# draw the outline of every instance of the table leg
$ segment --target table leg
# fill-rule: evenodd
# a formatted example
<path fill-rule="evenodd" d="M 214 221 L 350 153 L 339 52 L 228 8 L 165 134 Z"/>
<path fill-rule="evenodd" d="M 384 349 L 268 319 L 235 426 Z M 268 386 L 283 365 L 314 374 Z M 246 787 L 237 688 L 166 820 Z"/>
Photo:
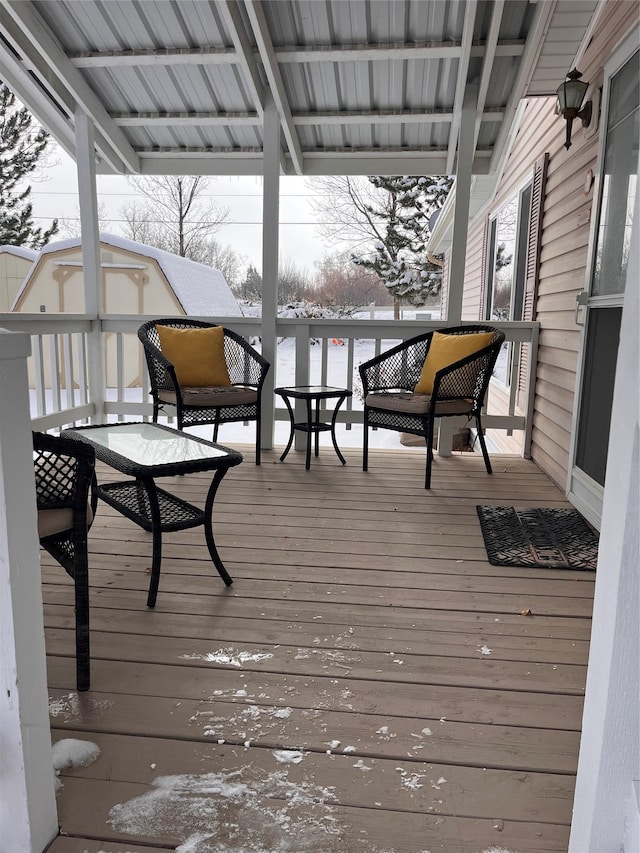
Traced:
<path fill-rule="evenodd" d="M 319 430 L 315 430 L 314 443 L 314 453 L 315 457 L 319 457 Z M 317 398 L 315 408 L 315 424 L 318 426 L 320 423 L 320 400 L 321 399 Z"/>
<path fill-rule="evenodd" d="M 226 570 L 218 553 L 214 539 L 212 525 L 212 520 L 214 499 L 219 486 L 228 469 L 229 468 L 225 467 L 216 470 L 209 489 L 206 500 L 204 514 L 204 523 L 205 537 L 211 558 L 220 576 L 223 580 L 225 585 L 229 586 L 234 582 Z"/>
<path fill-rule="evenodd" d="M 346 395 L 339 398 L 335 406 L 331 422 L 331 437 L 335 451 L 342 464 L 345 465 L 346 461 L 339 449 L 335 434 L 335 427 L 338 411 L 343 402 L 346 398 Z"/>
<path fill-rule="evenodd" d="M 280 457 L 281 463 L 285 459 L 293 443 L 295 432 L 295 416 L 287 395 L 281 395 L 287 407 L 289 413 L 291 429 L 289 440 L 284 451 L 283 452 Z"/>
<path fill-rule="evenodd" d="M 147 493 L 149 504 L 149 514 L 152 530 L 152 559 L 151 576 L 148 594 L 147 605 L 150 609 L 155 606 L 159 584 L 161 564 L 162 546 L 162 542 L 161 517 L 155 482 L 151 479 L 138 480 L 145 489 Z"/>
<path fill-rule="evenodd" d="M 307 437 L 306 458 L 306 462 L 305 466 L 306 470 L 310 469 L 311 450 L 312 442 L 312 402 L 311 397 L 306 397 L 307 421 Z M 317 444 L 316 446 L 316 456 L 317 454 Z M 316 439 L 317 441 L 317 434 Z"/>

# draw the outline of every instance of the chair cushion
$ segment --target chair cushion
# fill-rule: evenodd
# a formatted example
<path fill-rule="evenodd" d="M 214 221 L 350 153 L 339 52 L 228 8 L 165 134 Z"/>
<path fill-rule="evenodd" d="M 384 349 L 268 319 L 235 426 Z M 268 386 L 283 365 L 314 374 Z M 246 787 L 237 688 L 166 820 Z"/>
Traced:
<path fill-rule="evenodd" d="M 434 332 L 419 380 L 414 389 L 417 394 L 431 394 L 436 373 L 446 367 L 486 347 L 493 341 L 494 332 L 462 334 L 456 335 Z"/>
<path fill-rule="evenodd" d="M 38 535 L 40 539 L 49 536 L 69 530 L 73 527 L 73 510 L 70 508 L 57 508 L 53 509 L 48 509 L 38 510 L 37 515 L 37 521 Z M 93 515 L 90 504 L 87 507 L 87 522 L 88 528 L 91 524 L 93 519 Z"/>
<path fill-rule="evenodd" d="M 402 392 L 378 392 L 367 395 L 365 402 L 368 407 L 399 412 L 404 414 L 427 415 L 431 401 L 431 395 L 404 391 Z M 467 414 L 471 411 L 472 401 L 461 398 L 461 400 L 446 400 L 436 403 L 435 415 L 441 415 Z"/>
<path fill-rule="evenodd" d="M 224 329 L 221 325 L 209 328 L 185 329 L 156 325 L 163 354 L 174 366 L 179 385 L 191 387 L 220 386 L 227 386 L 231 385 L 224 354 Z"/>
<path fill-rule="evenodd" d="M 181 387 L 183 405 L 190 406 L 213 407 L 247 405 L 256 403 L 258 399 L 258 393 L 255 388 L 236 385 L 226 387 L 214 386 L 192 387 Z M 161 389 L 158 393 L 158 399 L 163 402 L 176 405 L 176 397 L 175 392 Z"/>

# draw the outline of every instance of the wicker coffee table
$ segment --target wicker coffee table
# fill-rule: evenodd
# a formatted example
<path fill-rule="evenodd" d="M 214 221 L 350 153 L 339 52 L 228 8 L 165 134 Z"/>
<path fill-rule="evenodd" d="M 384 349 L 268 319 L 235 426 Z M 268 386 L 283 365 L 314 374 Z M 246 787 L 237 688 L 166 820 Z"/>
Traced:
<path fill-rule="evenodd" d="M 95 486 L 97 496 L 145 530 L 151 532 L 153 537 L 153 554 L 151 576 L 147 602 L 148 608 L 155 605 L 160 575 L 163 532 L 177 531 L 203 525 L 208 549 L 216 569 L 227 586 L 232 585 L 232 579 L 226 570 L 217 551 L 212 530 L 212 516 L 214 499 L 219 486 L 228 469 L 242 463 L 242 455 L 234 450 L 159 424 L 151 423 L 121 423 L 106 425 L 82 427 L 65 430 L 63 436 L 92 445 L 98 459 L 121 473 L 136 478 L 124 481 L 104 483 Z M 155 478 L 179 475 L 213 470 L 214 474 L 208 491 L 204 510 L 156 486 Z"/>

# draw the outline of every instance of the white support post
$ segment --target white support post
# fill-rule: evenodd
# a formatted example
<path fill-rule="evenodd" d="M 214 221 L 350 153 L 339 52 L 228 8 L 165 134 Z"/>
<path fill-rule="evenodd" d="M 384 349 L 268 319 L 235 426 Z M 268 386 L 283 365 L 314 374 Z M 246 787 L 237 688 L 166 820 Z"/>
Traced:
<path fill-rule="evenodd" d="M 93 421 L 98 423 L 104 421 L 105 385 L 105 362 L 103 338 L 99 316 L 101 301 L 101 274 L 100 241 L 98 221 L 94 136 L 94 127 L 88 117 L 81 109 L 76 109 L 75 117 L 77 164 L 81 226 L 85 312 L 96 317 L 91 322 L 91 330 L 87 337 L 88 381 L 90 402 L 94 405 Z"/>
<path fill-rule="evenodd" d="M 41 853 L 58 833 L 47 690 L 43 614 L 28 389 L 27 358 L 30 353 L 30 340 L 28 334 L 0 331 L 0 396 L 11 404 L 0 406 L 0 649 L 0 731 L 2 735 L 2 765 L 0 771 L 0 825 L 2 829 L 1 849 L 17 853 Z"/>
<path fill-rule="evenodd" d="M 478 87 L 474 84 L 467 86 L 462 109 L 456 173 L 456 189 L 448 298 L 446 314 L 449 325 L 457 325 L 461 321 L 468 228 L 471 185 L 475 144 L 475 129 Z M 453 427 L 449 419 L 441 419 L 438 434 L 438 456 L 451 456 Z"/>
<path fill-rule="evenodd" d="M 470 197 L 473 163 L 475 148 L 474 142 L 477 96 L 477 85 L 468 85 L 465 94 L 461 117 L 460 138 L 457 160 L 454 215 L 448 298 L 446 318 L 450 325 L 458 324 L 461 320 L 469 215 Z"/>
<path fill-rule="evenodd" d="M 268 96 L 265 106 L 264 115 L 263 194 L 262 294 L 262 355 L 272 364 L 264 385 L 262 394 L 263 406 L 261 430 L 261 447 L 269 450 L 273 445 L 274 423 L 274 395 L 277 345 L 276 330 L 278 290 L 279 220 L 280 133 L 280 125 L 277 110 L 272 98 Z"/>
<path fill-rule="evenodd" d="M 640 348 L 638 337 L 640 314 L 640 198 L 636 195 L 616 370 L 595 588 L 592 628 L 580 748 L 569 849 L 569 853 L 589 851 L 636 851 L 640 822 L 638 798 L 635 794 L 640 773 L 640 677 L 638 663 L 640 651 L 640 630 L 638 620 L 640 593 L 638 562 L 640 551 Z"/>

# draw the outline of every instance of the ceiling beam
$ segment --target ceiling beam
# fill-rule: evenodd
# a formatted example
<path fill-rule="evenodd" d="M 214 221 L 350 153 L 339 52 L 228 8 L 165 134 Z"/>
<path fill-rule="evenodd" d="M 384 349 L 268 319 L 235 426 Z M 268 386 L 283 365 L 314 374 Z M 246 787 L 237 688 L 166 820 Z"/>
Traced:
<path fill-rule="evenodd" d="M 446 161 L 446 150 L 419 152 L 403 149 L 390 149 L 383 151 L 333 149 L 326 151 L 305 151 L 305 176 L 342 174 L 359 175 L 382 174 L 387 175 L 408 174 L 443 175 Z M 188 151 L 174 150 L 140 149 L 141 174 L 184 174 L 186 165 L 188 173 L 208 175 L 261 175 L 263 167 L 263 153 L 261 148 L 227 149 L 194 149 Z M 488 174 L 491 151 L 476 151 L 473 164 L 473 174 Z M 280 170 L 288 176 L 296 174 L 291 158 L 287 157 Z"/>
<path fill-rule="evenodd" d="M 556 7 L 556 0 L 547 0 L 543 3 L 536 3 L 534 17 L 528 31 L 524 54 L 518 68 L 517 75 L 508 100 L 503 121 L 494 144 L 491 162 L 491 170 L 496 169 L 508 140 L 510 130 L 514 120 L 519 103 L 526 91 L 526 87 L 540 54 L 552 18 Z"/>
<path fill-rule="evenodd" d="M 262 4 L 256 0 L 244 0 L 247 13 L 249 18 L 265 72 L 287 144 L 297 174 L 304 174 L 302 150 L 296 133 L 286 92 L 271 40 Z"/>
<path fill-rule="evenodd" d="M 264 87 L 254 53 L 254 49 L 248 38 L 236 3 L 229 0 L 219 0 L 218 8 L 234 44 L 236 57 L 243 71 L 243 78 L 254 104 L 255 109 L 261 119 L 263 119 L 265 99 Z"/>
<path fill-rule="evenodd" d="M 448 111 L 388 110 L 376 111 L 317 111 L 291 114 L 294 126 L 353 126 L 402 124 L 411 125 L 444 124 L 452 122 L 454 113 Z M 255 113 L 220 113 L 216 112 L 176 113 L 112 113 L 111 118 L 117 126 L 124 127 L 184 126 L 189 127 L 237 127 L 260 126 L 263 120 Z M 482 120 L 496 122 L 501 121 L 504 112 L 501 108 L 485 111 Z"/>
<path fill-rule="evenodd" d="M 229 127 L 262 126 L 262 118 L 256 113 L 199 112 L 195 113 L 112 113 L 111 118 L 118 127 L 154 127 L 167 126 L 171 127 L 184 126 L 207 127 Z"/>
<path fill-rule="evenodd" d="M 69 54 L 69 59 L 76 68 L 139 67 L 154 65 L 171 66 L 190 65 L 194 66 L 232 64 L 241 64 L 242 60 L 236 49 L 228 47 L 200 47 L 187 49 L 177 48 L 115 50 L 84 52 Z"/>
<path fill-rule="evenodd" d="M 32 4 L 26 0 L 0 0 L 2 10 L 23 32 L 20 51 L 44 85 L 51 88 L 61 96 L 60 85 L 68 93 L 64 100 L 71 96 L 74 102 L 74 108 L 79 107 L 91 118 L 96 130 L 96 146 L 115 171 L 125 171 L 123 164 L 129 171 L 137 172 L 139 164 L 135 152 L 120 129 L 115 126 L 101 103 L 75 67 L 71 64 L 63 51 L 36 13 Z M 108 138 L 110 145 L 103 144 Z"/>
<path fill-rule="evenodd" d="M 465 18 L 463 28 L 461 52 L 457 75 L 453 109 L 454 120 L 451 125 L 448 148 L 446 170 L 444 174 L 453 175 L 456 151 L 458 147 L 460 123 L 465 93 L 472 46 L 474 28 L 477 9 L 477 0 L 467 0 L 465 7 Z"/>
<path fill-rule="evenodd" d="M 494 0 L 491 21 L 487 38 L 485 54 L 483 58 L 482 70 L 478 88 L 476 116 L 474 134 L 474 145 L 477 144 L 482 121 L 488 119 L 483 115 L 491 76 L 493 69 L 501 23 L 504 12 L 505 0 Z"/>
<path fill-rule="evenodd" d="M 380 44 L 333 45 L 335 46 L 313 45 L 302 47 L 284 47 L 276 50 L 276 56 L 279 63 L 343 62 L 368 61 L 421 60 L 457 59 L 461 54 L 463 42 L 452 40 L 440 43 L 415 43 L 398 45 Z M 502 42 L 499 47 L 500 56 L 520 56 L 524 48 L 524 40 L 511 40 Z M 483 57 L 485 50 L 484 43 L 474 42 L 471 47 L 471 57 Z"/>
<path fill-rule="evenodd" d="M 460 57 L 462 42 L 453 40 L 441 43 L 394 45 L 383 44 L 286 47 L 274 49 L 277 63 L 307 63 L 410 60 L 454 59 Z M 170 66 L 187 65 L 201 66 L 242 63 L 242 57 L 237 49 L 204 46 L 196 48 L 173 48 L 129 50 L 114 50 L 71 53 L 68 58 L 76 68 L 129 67 L 156 65 Z M 495 55 L 516 57 L 522 55 L 525 44 L 523 40 L 506 40 L 495 46 Z M 485 56 L 486 44 L 475 42 L 471 49 L 471 57 L 476 58 Z M 247 45 L 248 51 L 255 59 L 256 51 Z"/>
<path fill-rule="evenodd" d="M 75 134 L 70 122 L 70 111 L 64 103 L 54 100 L 52 96 L 40 86 L 22 60 L 18 48 L 8 34 L 3 21 L 0 25 L 0 31 L 14 49 L 8 51 L 0 42 L 0 79 L 25 103 L 29 103 L 29 110 L 39 123 L 45 128 L 68 155 L 73 157 L 75 150 Z"/>

